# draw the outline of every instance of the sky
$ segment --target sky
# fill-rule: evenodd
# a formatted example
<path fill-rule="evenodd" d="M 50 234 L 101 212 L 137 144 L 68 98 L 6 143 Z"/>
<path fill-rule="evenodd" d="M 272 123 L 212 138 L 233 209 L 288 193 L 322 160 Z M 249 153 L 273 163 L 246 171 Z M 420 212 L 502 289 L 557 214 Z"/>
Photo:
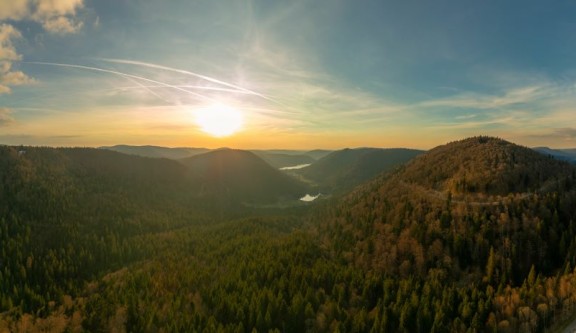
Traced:
<path fill-rule="evenodd" d="M 0 144 L 55 146 L 99 146 L 119 144 L 192 147 L 264 149 L 268 148 L 299 149 L 359 147 L 405 147 L 425 149 L 474 135 L 496 136 L 528 147 L 576 148 L 576 3 L 572 1 L 495 0 L 475 1 L 447 0 L 297 0 L 291 1 L 269 0 L 0 0 Z M 218 138 L 202 130 L 197 114 L 213 109 L 216 104 L 240 111 L 244 123 L 236 133 Z"/>

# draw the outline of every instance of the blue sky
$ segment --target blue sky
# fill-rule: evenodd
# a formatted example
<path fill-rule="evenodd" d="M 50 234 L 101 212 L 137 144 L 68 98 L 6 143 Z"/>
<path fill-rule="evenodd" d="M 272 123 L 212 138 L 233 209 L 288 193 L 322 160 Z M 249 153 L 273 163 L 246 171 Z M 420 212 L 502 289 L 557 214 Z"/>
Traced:
<path fill-rule="evenodd" d="M 335 148 L 365 146 L 428 148 L 472 135 L 494 135 L 528 146 L 576 147 L 576 86 L 576 3 L 567 1 L 371 1 L 304 1 L 14 0 L 0 2 L 0 143 L 66 146 L 95 146 L 125 143 L 185 146 L 256 148 Z M 213 103 L 226 104 L 241 111 L 245 120 L 241 131 L 226 138 L 216 138 L 201 131 L 193 115 Z"/>

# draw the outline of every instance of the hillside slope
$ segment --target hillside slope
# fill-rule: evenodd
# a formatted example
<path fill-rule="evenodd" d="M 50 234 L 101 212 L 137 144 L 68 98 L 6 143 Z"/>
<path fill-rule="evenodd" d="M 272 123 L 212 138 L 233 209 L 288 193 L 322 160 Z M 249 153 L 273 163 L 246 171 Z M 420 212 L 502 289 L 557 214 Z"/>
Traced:
<path fill-rule="evenodd" d="M 118 145 L 101 147 L 99 148 L 102 149 L 110 150 L 126 154 L 145 157 L 160 158 L 179 159 L 189 157 L 210 151 L 206 148 L 192 148 L 186 147 L 172 148 L 157 146 L 146 145 L 146 146 Z"/>
<path fill-rule="evenodd" d="M 256 155 L 275 168 L 289 167 L 292 166 L 304 164 L 310 164 L 316 161 L 315 159 L 307 155 L 303 154 L 296 154 L 276 153 L 265 151 L 251 151 Z"/>
<path fill-rule="evenodd" d="M 33 211 L 42 209 L 43 198 L 52 201 L 56 205 L 74 204 L 90 207 L 90 202 L 96 200 L 101 204 L 106 201 L 111 206 L 116 206 L 118 202 L 126 201 L 126 196 L 130 196 L 131 204 L 136 205 L 161 207 L 168 202 L 173 200 L 184 201 L 184 194 L 195 184 L 195 180 L 181 164 L 173 160 L 148 158 L 127 155 L 111 151 L 87 148 L 48 148 L 26 147 L 19 148 L 2 146 L 0 150 L 0 168 L 3 172 L 0 206 L 4 213 L 18 209 Z M 47 207 L 46 213 L 54 208 Z M 66 210 L 74 213 L 74 208 Z"/>
<path fill-rule="evenodd" d="M 181 160 L 181 162 L 189 168 L 192 173 L 201 178 L 201 191 L 204 195 L 216 197 L 220 199 L 237 200 L 254 203 L 262 202 L 271 203 L 281 201 L 295 201 L 306 193 L 306 188 L 303 184 L 275 169 L 253 153 L 247 151 L 227 149 L 221 149 Z"/>
<path fill-rule="evenodd" d="M 422 153 L 422 151 L 407 149 L 400 149 L 359 148 L 357 149 L 346 149 L 333 152 L 322 158 L 308 167 L 296 171 L 296 173 L 313 182 L 319 185 L 320 191 L 331 192 L 344 192 L 360 184 L 373 178 L 380 173 L 390 171 Z"/>
<path fill-rule="evenodd" d="M 500 139 L 485 137 L 479 137 L 451 143 L 437 147 L 407 165 L 402 177 L 409 182 L 440 191 L 449 191 L 454 194 L 477 193 L 505 195 L 509 193 L 535 191 L 544 186 L 549 185 L 558 178 L 560 180 L 572 171 L 572 167 L 527 148 L 515 145 Z"/>
<path fill-rule="evenodd" d="M 0 275 L 0 312 L 11 310 L 16 305 L 20 311 L 37 313 L 40 309 L 46 309 L 49 301 L 58 301 L 63 294 L 73 295 L 81 290 L 86 282 L 111 269 L 116 269 L 150 254 L 146 245 L 137 240 L 144 235 L 172 229 L 211 219 L 206 203 L 201 201 L 189 190 L 195 183 L 188 170 L 176 161 L 138 157 L 100 149 L 17 147 L 0 146 L 0 265 L 3 271 Z"/>
<path fill-rule="evenodd" d="M 335 208 L 319 229 L 320 234 L 335 256 L 367 271 L 407 280 L 418 290 L 415 296 L 425 302 L 430 309 L 452 314 L 440 320 L 431 316 L 430 321 L 422 323 L 421 329 L 426 332 L 439 325 L 449 331 L 460 331 L 462 327 L 475 327 L 480 331 L 489 331 L 508 326 L 510 332 L 541 328 L 550 322 L 549 311 L 537 313 L 539 308 L 570 311 L 574 296 L 559 296 L 567 302 L 563 305 L 558 303 L 557 291 L 545 286 L 543 281 L 549 276 L 552 281 L 564 273 L 567 280 L 576 261 L 576 167 L 496 138 L 476 137 L 438 147 L 416 158 L 394 174 L 380 177 L 351 193 Z M 454 290 L 454 300 L 442 307 L 423 293 L 434 284 L 436 290 Z M 382 311 L 401 320 L 403 311 L 384 300 Z M 529 323 L 525 323 L 524 312 L 534 316 Z M 388 328 L 394 331 L 401 329 L 397 322 Z M 476 310 L 474 315 L 464 310 L 468 306 Z M 517 299 L 514 303 L 509 302 L 513 294 Z M 472 302 L 466 295 L 476 295 Z"/>

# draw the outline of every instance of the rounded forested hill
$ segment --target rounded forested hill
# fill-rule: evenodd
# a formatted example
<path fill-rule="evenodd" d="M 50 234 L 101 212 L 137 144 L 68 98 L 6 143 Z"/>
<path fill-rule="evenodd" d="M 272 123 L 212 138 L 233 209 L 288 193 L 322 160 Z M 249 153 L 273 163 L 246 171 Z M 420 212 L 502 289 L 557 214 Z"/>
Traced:
<path fill-rule="evenodd" d="M 418 184 L 433 189 L 441 191 L 449 191 L 454 194 L 477 193 L 504 195 L 513 192 L 522 192 L 537 191 L 543 188 L 565 180 L 569 176 L 573 177 L 573 167 L 565 163 L 544 155 L 530 149 L 494 137 L 473 137 L 437 147 L 418 157 L 408 164 L 401 176 L 405 181 Z"/>
<path fill-rule="evenodd" d="M 193 174 L 201 178 L 202 192 L 207 195 L 222 198 L 236 199 L 245 202 L 268 203 L 280 200 L 296 200 L 305 195 L 307 190 L 305 185 L 275 169 L 252 152 L 232 149 L 221 149 L 181 160 L 183 164 L 187 166 Z"/>
<path fill-rule="evenodd" d="M 161 205 L 183 197 L 183 193 L 188 192 L 194 180 L 189 174 L 186 168 L 176 161 L 133 156 L 111 151 L 91 148 L 8 147 L 0 145 L 0 208 L 5 204 L 12 210 L 20 209 L 28 211 L 37 210 L 49 203 L 59 206 L 68 205 L 87 207 L 95 206 L 94 202 L 107 202 L 112 206 L 117 206 L 122 202 L 130 201 L 131 208 L 138 206 Z M 47 207 L 46 211 L 54 211 L 53 207 Z"/>
<path fill-rule="evenodd" d="M 576 168 L 564 162 L 555 160 L 523 147 L 496 138 L 476 137 L 438 147 L 416 158 L 404 168 L 389 176 L 382 176 L 349 194 L 332 213 L 325 230 L 337 250 L 348 253 L 349 259 L 364 267 L 402 275 L 426 275 L 430 268 L 444 268 L 451 276 L 460 277 L 470 274 L 481 276 L 492 247 L 496 251 L 498 280 L 503 282 L 521 282 L 533 264 L 540 271 L 548 273 L 561 268 L 567 258 L 573 265 L 576 252 L 576 191 Z M 476 195 L 452 195 L 474 190 Z"/>
<path fill-rule="evenodd" d="M 415 290 L 412 297 L 421 303 L 407 309 L 434 309 L 429 317 L 448 327 L 475 327 L 480 331 L 496 331 L 498 326 L 509 327 L 510 332 L 520 331 L 527 312 L 532 315 L 529 327 L 544 327 L 551 323 L 552 313 L 570 313 L 574 295 L 543 283 L 568 274 L 576 264 L 576 168 L 564 162 L 557 161 L 526 148 L 496 138 L 476 137 L 440 146 L 417 158 L 392 175 L 383 175 L 346 196 L 323 220 L 318 228 L 318 235 L 334 257 L 374 274 L 388 276 L 418 285 L 431 286 L 443 296 L 430 297 L 431 289 Z M 384 295 L 381 305 L 388 317 L 402 318 L 405 309 Z M 462 298 L 445 302 L 446 291 L 458 288 Z M 431 323 L 425 325 L 423 331 L 431 331 Z M 392 332 L 399 328 L 392 323 Z"/>

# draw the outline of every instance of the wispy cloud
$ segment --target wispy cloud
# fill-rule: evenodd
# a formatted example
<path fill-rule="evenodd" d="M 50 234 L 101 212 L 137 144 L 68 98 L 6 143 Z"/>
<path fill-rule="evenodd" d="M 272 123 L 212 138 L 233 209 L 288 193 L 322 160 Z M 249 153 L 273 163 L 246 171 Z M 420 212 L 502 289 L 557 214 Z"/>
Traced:
<path fill-rule="evenodd" d="M 14 118 L 11 116 L 12 110 L 7 108 L 0 108 L 0 127 L 9 125 L 13 123 L 14 123 Z"/>
<path fill-rule="evenodd" d="M 173 89 L 193 96 L 201 100 L 211 101 L 213 102 L 217 101 L 208 96 L 197 93 L 188 89 L 181 88 L 180 86 L 158 81 L 156 80 L 145 77 L 112 70 L 89 66 L 69 64 L 60 63 L 40 62 L 27 62 L 30 64 L 42 65 L 51 66 L 73 68 L 106 73 L 121 76 L 126 78 L 138 80 L 156 84 L 164 87 Z"/>
<path fill-rule="evenodd" d="M 83 7 L 83 0 L 10 0 L 8 1 L 0 1 L 0 95 L 11 93 L 11 86 L 25 85 L 37 82 L 21 71 L 13 70 L 13 64 L 21 60 L 22 56 L 17 51 L 13 41 L 23 38 L 21 32 L 11 24 L 1 22 L 6 20 L 15 21 L 33 21 L 39 23 L 47 32 L 60 35 L 75 33 L 83 27 L 83 23 L 75 18 L 77 11 Z"/>
<path fill-rule="evenodd" d="M 45 30 L 52 33 L 59 34 L 72 34 L 77 32 L 83 27 L 83 22 L 76 22 L 69 18 L 64 16 L 60 16 L 45 20 L 42 24 Z"/>
<path fill-rule="evenodd" d="M 13 40 L 21 37 L 20 32 L 11 25 L 7 24 L 0 24 L 0 60 L 6 62 L 17 61 L 21 59 L 21 55 L 18 54 L 13 44 Z M 5 68 L 6 65 L 3 63 L 3 69 L 7 70 L 10 68 Z"/>
<path fill-rule="evenodd" d="M 452 96 L 429 100 L 409 105 L 407 109 L 426 120 L 426 125 L 429 129 L 446 131 L 458 136 L 467 135 L 485 134 L 496 135 L 521 143 L 529 145 L 541 145 L 545 143 L 552 146 L 576 144 L 575 130 L 565 125 L 576 122 L 576 114 L 573 110 L 573 106 L 576 101 L 574 94 L 575 89 L 570 82 L 566 81 L 557 82 L 541 77 L 539 82 L 531 80 L 524 85 L 518 84 L 518 80 L 512 80 L 515 85 L 498 87 L 500 91 L 490 94 L 485 94 L 458 91 Z"/>
<path fill-rule="evenodd" d="M 572 140 L 576 139 L 576 128 L 560 128 L 553 130 L 552 135 L 564 139 L 568 139 Z"/>
<path fill-rule="evenodd" d="M 277 103 L 274 99 L 261 94 L 255 91 L 227 82 L 205 75 L 186 70 L 178 69 L 160 65 L 137 61 L 126 60 L 118 59 L 102 59 L 100 60 L 116 63 L 124 64 L 133 65 L 157 69 L 162 70 L 170 71 L 182 74 L 189 75 L 199 78 L 203 80 L 227 87 L 235 89 L 241 91 L 245 93 L 254 95 L 271 101 Z"/>
<path fill-rule="evenodd" d="M 558 128 L 543 128 L 534 131 L 517 133 L 516 135 L 520 141 L 521 140 L 532 146 L 538 146 L 547 145 L 556 148 L 576 148 L 576 128 L 572 127 L 560 127 Z"/>
<path fill-rule="evenodd" d="M 16 50 L 13 41 L 22 37 L 19 31 L 15 29 L 12 25 L 6 24 L 0 24 L 0 94 L 6 94 L 11 92 L 11 86 L 21 85 L 33 83 L 35 81 L 20 71 L 14 71 L 12 68 L 13 62 L 21 60 L 21 55 Z"/>
<path fill-rule="evenodd" d="M 493 95 L 473 93 L 462 93 L 446 98 L 436 99 L 420 103 L 415 107 L 445 107 L 458 108 L 481 109 L 490 109 L 501 108 L 519 104 L 529 103 L 543 97 L 549 96 L 553 88 L 548 85 L 542 85 L 540 86 L 530 86 L 515 88 L 503 92 L 503 94 Z"/>
<path fill-rule="evenodd" d="M 430 127 L 437 129 L 474 129 L 478 130 L 495 126 L 508 126 L 515 125 L 515 118 L 511 116 L 505 116 L 503 117 L 496 117 L 483 121 L 470 121 L 449 123 L 445 123 Z"/>

